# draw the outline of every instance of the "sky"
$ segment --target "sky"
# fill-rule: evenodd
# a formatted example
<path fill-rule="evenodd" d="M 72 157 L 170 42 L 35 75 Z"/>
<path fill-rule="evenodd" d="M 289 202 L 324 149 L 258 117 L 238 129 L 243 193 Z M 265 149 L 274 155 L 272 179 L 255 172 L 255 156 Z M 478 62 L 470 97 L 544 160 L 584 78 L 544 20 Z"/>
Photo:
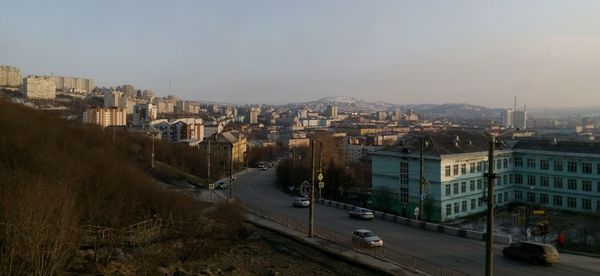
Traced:
<path fill-rule="evenodd" d="M 416 0 L 370 1 L 333 0 L 171 1 L 62 1 L 0 0 L 0 64 L 18 66 L 23 75 L 61 75 L 94 78 L 98 86 L 110 87 L 129 83 L 140 89 L 150 89 L 163 96 L 171 93 L 184 99 L 238 103 L 281 103 L 310 101 L 329 96 L 348 96 L 401 104 L 440 103 L 466 103 L 494 107 L 512 107 L 515 95 L 519 105 L 538 107 L 587 106 L 600 104 L 600 1 L 509 0 L 439 1 Z"/>

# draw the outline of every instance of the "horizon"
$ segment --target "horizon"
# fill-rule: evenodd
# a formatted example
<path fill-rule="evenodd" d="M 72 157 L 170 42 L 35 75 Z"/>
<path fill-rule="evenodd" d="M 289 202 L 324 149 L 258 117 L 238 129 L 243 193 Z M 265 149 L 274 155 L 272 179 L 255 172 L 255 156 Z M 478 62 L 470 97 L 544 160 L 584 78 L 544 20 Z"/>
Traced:
<path fill-rule="evenodd" d="M 268 1 L 238 2 L 234 1 L 212 2 L 183 1 L 173 4 L 132 1 L 124 3 L 110 1 L 58 2 L 14 2 L 0 3 L 2 10 L 9 11 L 0 21 L 7 33 L 0 38 L 0 63 L 19 67 L 23 75 L 58 75 L 93 78 L 98 86 L 113 87 L 129 83 L 138 89 L 149 89 L 162 96 L 172 94 L 184 99 L 241 104 L 282 104 L 313 101 L 325 97 L 343 96 L 386 102 L 394 105 L 464 103 L 493 108 L 511 108 L 516 94 L 520 106 L 531 108 L 559 108 L 592 107 L 588 103 L 600 101 L 600 82 L 596 77 L 600 69 L 600 45 L 599 22 L 600 3 L 548 1 L 480 3 L 472 0 L 448 3 L 379 1 L 374 4 L 357 1 L 304 2 Z M 61 7 L 69 5 L 68 17 Z"/>

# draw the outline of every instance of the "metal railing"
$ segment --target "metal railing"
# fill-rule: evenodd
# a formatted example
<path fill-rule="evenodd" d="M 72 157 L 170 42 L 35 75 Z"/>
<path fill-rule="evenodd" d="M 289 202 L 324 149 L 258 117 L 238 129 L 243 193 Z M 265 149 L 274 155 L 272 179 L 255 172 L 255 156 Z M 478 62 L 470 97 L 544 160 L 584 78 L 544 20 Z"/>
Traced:
<path fill-rule="evenodd" d="M 320 238 L 324 239 L 343 246 L 355 251 L 359 252 L 394 263 L 404 268 L 414 272 L 419 272 L 434 276 L 463 276 L 468 274 L 456 268 L 438 265 L 431 262 L 396 251 L 387 247 L 370 247 L 358 242 L 353 241 L 349 235 L 342 234 L 319 226 L 315 226 L 315 235 Z M 307 223 L 287 217 L 283 215 L 258 207 L 246 205 L 248 212 L 260 217 L 270 220 L 284 226 L 298 231 L 304 233 L 308 233 L 308 227 Z"/>

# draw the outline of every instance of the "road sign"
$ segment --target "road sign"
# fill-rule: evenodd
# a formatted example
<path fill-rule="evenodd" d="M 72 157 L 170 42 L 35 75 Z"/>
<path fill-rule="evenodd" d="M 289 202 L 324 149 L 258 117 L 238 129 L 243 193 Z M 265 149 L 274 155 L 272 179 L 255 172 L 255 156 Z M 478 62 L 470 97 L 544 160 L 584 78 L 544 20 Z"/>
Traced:
<path fill-rule="evenodd" d="M 318 177 L 316 178 L 320 181 L 324 180 L 322 179 L 324 178 L 322 173 L 319 173 Z"/>
<path fill-rule="evenodd" d="M 420 212 L 419 207 L 415 207 L 414 212 L 414 216 L 417 217 L 418 217 L 419 213 Z"/>
<path fill-rule="evenodd" d="M 215 188 L 215 184 L 209 184 L 208 186 L 209 190 L 214 190 Z"/>
<path fill-rule="evenodd" d="M 324 188 L 325 184 L 324 182 L 320 181 L 319 184 L 319 188 L 322 189 Z"/>
<path fill-rule="evenodd" d="M 307 198 L 309 197 L 310 185 L 311 184 L 307 181 L 305 181 L 301 184 L 300 189 L 300 191 L 301 195 Z"/>

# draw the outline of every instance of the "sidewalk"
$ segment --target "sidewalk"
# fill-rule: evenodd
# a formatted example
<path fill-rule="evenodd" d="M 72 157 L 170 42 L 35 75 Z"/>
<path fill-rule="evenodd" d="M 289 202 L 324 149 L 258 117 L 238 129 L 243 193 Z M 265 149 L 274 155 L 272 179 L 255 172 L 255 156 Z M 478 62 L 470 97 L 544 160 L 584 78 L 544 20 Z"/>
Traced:
<path fill-rule="evenodd" d="M 308 238 L 306 234 L 286 227 L 269 220 L 251 214 L 247 214 L 247 221 L 259 227 L 265 228 L 275 232 L 281 235 L 286 236 L 304 244 L 311 246 L 336 258 L 371 269 L 386 275 L 422 275 L 405 269 L 392 263 L 364 254 L 354 251 L 350 249 L 320 238 Z"/>

